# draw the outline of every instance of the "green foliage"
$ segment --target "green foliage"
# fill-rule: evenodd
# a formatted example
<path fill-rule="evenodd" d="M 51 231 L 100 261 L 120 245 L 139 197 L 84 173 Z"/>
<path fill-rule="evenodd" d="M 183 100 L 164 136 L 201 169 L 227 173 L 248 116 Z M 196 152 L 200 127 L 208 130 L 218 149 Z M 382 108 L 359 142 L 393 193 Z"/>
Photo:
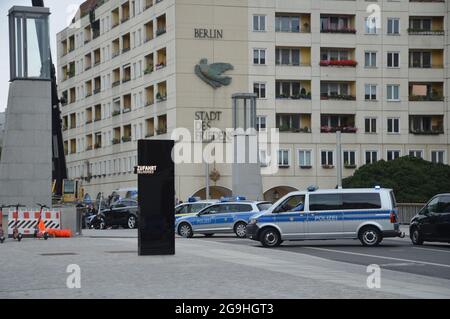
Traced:
<path fill-rule="evenodd" d="M 439 193 L 450 193 L 450 166 L 442 164 L 435 164 L 418 158 L 406 156 L 389 162 L 382 160 L 370 165 L 366 165 L 357 170 L 354 175 L 343 180 L 343 188 L 362 188 L 367 187 L 371 188 L 378 185 L 385 188 L 393 188 L 398 202 L 403 203 L 426 203 L 430 198 Z"/>

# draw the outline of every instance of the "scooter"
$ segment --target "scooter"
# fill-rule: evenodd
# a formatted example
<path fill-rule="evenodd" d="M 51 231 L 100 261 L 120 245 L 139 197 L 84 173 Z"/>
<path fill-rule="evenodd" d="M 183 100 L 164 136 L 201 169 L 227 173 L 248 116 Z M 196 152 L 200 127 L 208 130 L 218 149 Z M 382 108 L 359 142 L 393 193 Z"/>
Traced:
<path fill-rule="evenodd" d="M 17 213 L 15 220 L 15 222 L 13 228 L 13 239 L 18 241 L 19 242 L 22 240 L 23 236 L 19 231 L 18 226 L 18 222 L 19 208 L 23 207 L 27 207 L 26 206 L 19 204 L 15 205 L 10 205 L 7 207 L 11 208 L 15 208 Z"/>
<path fill-rule="evenodd" d="M 40 206 L 39 220 L 35 228 L 34 234 L 34 238 L 42 239 L 47 240 L 49 237 L 49 235 L 47 231 L 46 230 L 45 225 L 42 219 L 42 213 L 44 208 L 49 208 L 45 205 L 43 205 L 38 203 L 37 205 Z"/>
<path fill-rule="evenodd" d="M 3 217 L 3 208 L 6 208 L 6 206 L 0 205 L 0 243 L 3 244 L 5 240 L 4 232 L 3 227 L 2 221 Z"/>

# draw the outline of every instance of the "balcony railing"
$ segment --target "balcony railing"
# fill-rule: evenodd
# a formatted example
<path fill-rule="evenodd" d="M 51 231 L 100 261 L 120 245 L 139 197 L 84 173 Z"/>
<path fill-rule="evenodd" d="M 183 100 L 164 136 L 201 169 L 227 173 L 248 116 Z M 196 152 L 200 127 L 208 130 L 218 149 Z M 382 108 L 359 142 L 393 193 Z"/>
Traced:
<path fill-rule="evenodd" d="M 112 113 L 112 117 L 113 117 L 117 116 L 121 114 L 121 111 L 119 110 L 114 111 Z"/>
<path fill-rule="evenodd" d="M 96 88 L 93 92 L 94 96 L 95 95 L 101 92 L 101 90 L 99 87 L 97 90 Z"/>
<path fill-rule="evenodd" d="M 161 29 L 157 29 L 156 34 L 156 36 L 160 36 L 166 33 L 166 28 L 159 28 Z"/>
<path fill-rule="evenodd" d="M 308 93 L 304 93 L 292 95 L 290 96 L 286 94 L 280 94 L 276 96 L 276 99 L 284 99 L 301 100 L 311 100 L 311 94 L 309 91 Z"/>
<path fill-rule="evenodd" d="M 115 87 L 120 85 L 121 83 L 121 81 L 119 80 L 117 81 L 116 81 L 112 83 L 112 87 Z"/>
<path fill-rule="evenodd" d="M 115 145 L 120 144 L 120 139 L 116 138 L 115 137 L 112 141 L 112 144 Z"/>
<path fill-rule="evenodd" d="M 131 142 L 132 139 L 131 136 L 123 136 L 122 138 L 122 142 L 124 143 Z"/>

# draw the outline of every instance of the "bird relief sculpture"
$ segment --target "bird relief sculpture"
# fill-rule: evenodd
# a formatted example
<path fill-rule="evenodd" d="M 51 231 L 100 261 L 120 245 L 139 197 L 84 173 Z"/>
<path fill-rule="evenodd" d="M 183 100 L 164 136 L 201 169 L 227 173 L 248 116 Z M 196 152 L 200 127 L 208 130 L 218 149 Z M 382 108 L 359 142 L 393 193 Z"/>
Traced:
<path fill-rule="evenodd" d="M 199 64 L 195 65 L 195 72 L 198 77 L 211 86 L 215 89 L 219 88 L 223 86 L 227 86 L 231 84 L 232 78 L 231 77 L 221 75 L 227 71 L 235 69 L 231 64 L 227 63 L 218 63 L 208 64 L 208 60 L 205 58 L 200 60 Z"/>

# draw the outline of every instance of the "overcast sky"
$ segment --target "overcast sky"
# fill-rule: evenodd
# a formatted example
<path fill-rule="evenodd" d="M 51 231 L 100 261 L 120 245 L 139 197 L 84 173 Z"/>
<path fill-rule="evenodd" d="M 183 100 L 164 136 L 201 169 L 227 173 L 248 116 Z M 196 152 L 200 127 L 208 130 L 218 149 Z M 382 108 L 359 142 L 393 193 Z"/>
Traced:
<path fill-rule="evenodd" d="M 0 0 L 0 82 L 0 112 L 4 111 L 7 105 L 9 85 L 9 44 L 8 21 L 7 15 L 10 8 L 15 5 L 22 6 L 31 6 L 31 0 Z M 53 53 L 54 61 L 56 64 L 56 33 L 60 31 L 69 24 L 79 6 L 85 0 L 44 0 L 45 6 L 50 8 L 51 13 L 50 20 L 50 32 L 52 49 Z"/>

